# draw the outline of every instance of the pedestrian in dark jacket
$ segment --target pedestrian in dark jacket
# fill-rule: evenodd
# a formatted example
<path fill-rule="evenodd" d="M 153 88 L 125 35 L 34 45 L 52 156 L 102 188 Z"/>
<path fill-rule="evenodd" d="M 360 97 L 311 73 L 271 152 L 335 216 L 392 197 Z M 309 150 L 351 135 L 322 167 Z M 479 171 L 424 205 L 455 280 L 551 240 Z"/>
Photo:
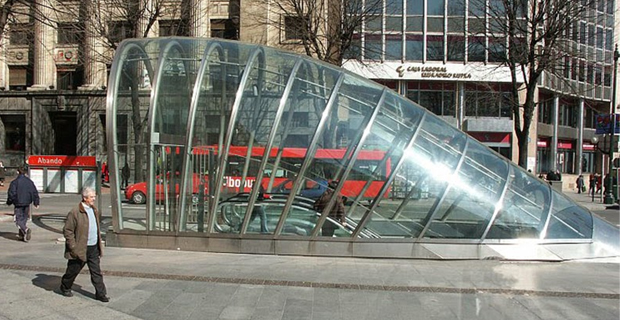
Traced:
<path fill-rule="evenodd" d="M 329 188 L 315 201 L 314 205 L 314 209 L 318 212 L 322 212 L 326 206 L 327 206 L 334 195 L 333 189 L 337 188 L 338 181 L 333 181 L 329 183 Z M 346 224 L 344 208 L 343 198 L 338 195 L 334 205 L 331 209 L 328 216 L 335 221 L 339 221 L 342 225 Z M 322 228 L 322 236 L 332 237 L 335 231 L 338 227 L 337 225 L 326 219 Z"/>
<path fill-rule="evenodd" d="M 69 297 L 73 296 L 71 291 L 74 281 L 84 266 L 88 264 L 91 280 L 96 291 L 95 296 L 96 299 L 103 302 L 108 302 L 109 300 L 100 267 L 100 258 L 103 252 L 103 248 L 101 240 L 100 223 L 100 213 L 95 206 L 96 195 L 95 190 L 89 187 L 85 187 L 82 192 L 82 201 L 68 213 L 63 231 L 64 236 L 66 241 L 64 258 L 68 259 L 66 271 L 62 278 L 60 289 L 62 295 Z"/>
<path fill-rule="evenodd" d="M 29 218 L 30 205 L 34 204 L 35 208 L 39 208 L 40 200 L 38 192 L 32 180 L 26 176 L 26 170 L 24 167 L 18 168 L 18 175 L 16 179 L 11 182 L 7 194 L 6 205 L 14 205 L 14 215 L 16 224 L 19 229 L 19 233 L 18 237 L 25 242 L 28 242 L 31 238 L 31 229 L 27 227 L 27 222 Z"/>
<path fill-rule="evenodd" d="M 2 161 L 0 161 L 0 186 L 4 186 L 4 184 L 6 176 L 6 167 L 4 166 Z"/>
<path fill-rule="evenodd" d="M 579 175 L 576 181 L 577 186 L 578 190 L 578 193 L 582 193 L 582 191 L 585 191 L 585 184 L 584 180 L 583 175 Z"/>

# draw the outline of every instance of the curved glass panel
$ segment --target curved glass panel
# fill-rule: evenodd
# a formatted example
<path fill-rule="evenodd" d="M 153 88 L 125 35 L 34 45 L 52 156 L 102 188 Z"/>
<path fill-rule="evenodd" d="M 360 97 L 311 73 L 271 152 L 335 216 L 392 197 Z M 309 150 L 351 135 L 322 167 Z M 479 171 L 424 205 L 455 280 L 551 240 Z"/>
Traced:
<path fill-rule="evenodd" d="M 325 189 L 325 172 L 321 172 L 322 168 L 311 163 L 314 156 L 323 153 L 325 141 L 314 135 L 323 130 L 334 132 L 338 123 L 332 108 L 332 113 L 325 113 L 332 92 L 340 74 L 336 71 L 321 65 L 303 64 L 299 71 L 288 103 L 285 107 L 283 116 L 278 127 L 278 131 L 274 145 L 277 151 L 272 161 L 271 170 L 276 173 L 270 188 L 272 193 L 287 195 L 297 198 L 316 199 Z M 285 212 L 286 205 L 282 209 L 282 234 L 291 234 L 285 230 L 297 220 L 294 209 L 290 213 Z M 293 208 L 297 199 L 289 199 Z M 308 235 L 312 232 L 304 232 L 304 235 Z M 311 145 L 313 141 L 317 141 L 315 145 Z M 294 190 L 298 184 L 298 191 Z"/>
<path fill-rule="evenodd" d="M 608 252 L 618 232 L 541 181 L 414 103 L 378 84 L 336 67 L 288 52 L 238 42 L 208 39 L 167 38 L 128 40 L 122 43 L 115 57 L 110 79 L 107 119 L 112 180 L 114 231 L 131 230 L 159 231 L 153 235 L 185 236 L 189 233 L 202 233 L 203 237 L 270 240 L 270 248 L 285 248 L 316 250 L 311 241 L 327 242 L 336 236 L 341 242 L 356 243 L 354 254 L 366 245 L 398 238 L 399 242 L 447 244 L 456 243 L 477 245 L 520 244 L 523 238 L 541 245 L 580 242 L 595 246 L 601 238 L 605 251 L 595 247 L 589 252 Z M 236 245 L 242 241 L 205 241 L 206 246 Z M 320 203 L 316 200 L 332 193 L 338 194 Z M 415 246 L 411 254 L 434 249 L 417 250 Z M 235 250 L 220 247 L 213 250 Z"/>
<path fill-rule="evenodd" d="M 375 140 L 380 147 L 381 153 L 374 155 L 378 160 L 375 168 L 369 168 L 371 172 L 369 181 L 377 184 L 374 188 L 372 200 L 376 199 L 380 201 L 374 209 L 364 228 L 364 232 L 382 237 L 410 237 L 414 229 L 409 223 L 410 215 L 406 219 L 398 215 L 403 212 L 395 199 L 401 199 L 406 195 L 401 193 L 403 184 L 408 186 L 418 180 L 412 176 L 416 170 L 409 166 L 413 160 L 411 153 L 401 151 L 411 140 L 414 134 L 420 130 L 419 125 L 425 111 L 418 109 L 414 113 L 408 104 L 403 102 L 394 94 L 389 94 L 376 120 L 369 129 L 369 140 Z M 380 195 L 378 193 L 379 189 L 388 178 L 393 176 L 392 191 Z M 366 212 L 366 207 L 360 203 L 353 208 L 358 215 Z M 401 160 L 405 163 L 395 172 L 398 164 Z M 405 178 L 404 174 L 413 174 Z"/>
<path fill-rule="evenodd" d="M 115 128 L 109 130 L 114 136 L 114 146 L 109 150 L 114 150 L 114 156 L 110 157 L 112 177 L 118 201 L 116 201 L 119 219 L 120 229 L 147 230 L 146 211 L 146 200 L 147 192 L 146 188 L 147 156 L 147 128 L 148 109 L 142 106 L 148 106 L 152 88 L 151 81 L 154 77 L 154 71 L 152 66 L 157 64 L 156 55 L 148 55 L 145 49 L 157 44 L 152 42 L 140 47 L 134 43 L 127 43 L 119 48 L 118 63 L 115 76 L 109 80 L 116 82 L 110 86 L 116 93 L 112 100 L 116 108 L 112 116 Z M 120 205 L 126 201 L 133 205 Z"/>
<path fill-rule="evenodd" d="M 159 66 L 154 101 L 151 143 L 154 159 L 155 186 L 153 196 L 149 195 L 149 205 L 152 209 L 151 218 L 156 230 L 167 231 L 176 231 L 176 223 L 180 210 L 179 195 L 182 176 L 182 169 L 185 150 L 187 123 L 193 86 L 197 67 L 196 58 L 189 58 L 193 53 L 189 43 L 172 40 L 164 45 Z"/>
<path fill-rule="evenodd" d="M 581 207 L 577 206 L 565 196 L 557 193 L 553 193 L 553 204 L 545 239 L 585 239 L 592 238 L 592 230 L 593 226 L 592 215 Z"/>
<path fill-rule="evenodd" d="M 521 170 L 515 168 L 508 186 L 504 200 L 496 218 L 486 237 L 488 239 L 539 239 L 547 219 L 551 195 L 550 191 L 551 189 L 547 183 Z"/>
<path fill-rule="evenodd" d="M 434 216 L 428 231 L 425 235 L 426 237 L 476 239 L 481 238 L 494 212 L 508 175 L 508 167 L 505 160 L 492 154 L 485 147 L 475 143 L 469 143 L 466 151 L 464 160 L 458 171 L 457 175 L 449 181 L 450 188 L 445 199 Z"/>
<path fill-rule="evenodd" d="M 318 140 L 318 149 L 306 173 L 306 177 L 327 186 L 327 181 L 342 181 L 340 196 L 352 198 L 343 202 L 348 205 L 356 194 L 362 194 L 363 198 L 373 198 L 382 184 L 374 182 L 372 174 L 375 170 L 383 171 L 376 168 L 384 152 L 381 146 L 374 144 L 377 142 L 367 139 L 364 143 L 364 150 L 358 154 L 357 159 L 351 159 L 351 155 L 357 146 L 360 139 L 360 135 L 369 122 L 373 109 L 377 107 L 383 89 L 379 85 L 370 87 L 355 78 L 346 76 L 337 94 L 336 106 L 328 116 L 325 127 Z M 329 221 L 316 227 L 321 229 L 320 236 L 349 236 L 344 227 L 341 218 L 335 213 L 339 210 L 342 217 L 345 213 L 343 207 L 333 208 L 334 204 L 331 209 L 327 206 L 322 211 L 338 223 L 334 224 Z M 355 160 L 358 169 L 366 169 L 366 176 L 360 177 L 357 170 L 342 179 L 342 174 L 350 160 Z M 365 182 L 370 184 L 366 191 L 362 193 Z M 333 235 L 331 230 L 338 230 Z M 376 159 L 366 159 L 374 156 Z M 376 178 L 381 174 L 375 174 Z"/>

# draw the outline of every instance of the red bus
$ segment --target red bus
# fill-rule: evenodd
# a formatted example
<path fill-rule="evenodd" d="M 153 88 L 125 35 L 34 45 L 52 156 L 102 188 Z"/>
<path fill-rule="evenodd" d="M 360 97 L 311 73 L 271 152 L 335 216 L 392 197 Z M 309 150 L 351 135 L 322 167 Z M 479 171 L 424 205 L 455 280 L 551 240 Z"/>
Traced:
<path fill-rule="evenodd" d="M 391 164 L 389 159 L 384 159 L 386 151 L 376 150 L 361 150 L 341 190 L 341 194 L 352 199 L 358 196 L 368 181 L 371 181 L 362 198 L 367 199 L 374 198 L 380 191 L 390 173 Z M 223 194 L 233 194 L 251 191 L 265 151 L 265 147 L 253 147 L 249 156 L 250 162 L 246 164 L 248 157 L 248 146 L 231 146 L 223 182 Z M 307 152 L 306 148 L 287 148 L 282 149 L 272 148 L 268 158 L 269 163 L 266 167 L 261 184 L 264 189 L 272 193 L 289 193 L 292 188 L 294 176 L 298 173 Z M 305 174 L 306 179 L 300 191 L 301 195 L 310 198 L 318 198 L 325 190 L 328 181 L 333 179 L 340 170 L 344 170 L 346 149 L 318 149 L 312 161 Z M 201 183 L 205 188 L 205 194 L 209 192 L 206 184 L 208 172 L 206 163 L 216 164 L 217 146 L 199 146 L 192 149 L 193 163 L 192 193 L 198 193 Z M 128 186 L 125 191 L 125 198 L 137 203 L 145 203 L 146 183 L 142 182 Z M 165 197 L 163 185 L 158 182 L 155 193 L 157 201 L 161 201 Z M 180 148 L 166 147 L 165 151 L 168 155 L 172 152 L 180 154 Z M 277 169 L 273 169 L 277 160 Z M 244 180 L 242 173 L 246 171 Z M 383 195 L 387 197 L 389 191 Z"/>

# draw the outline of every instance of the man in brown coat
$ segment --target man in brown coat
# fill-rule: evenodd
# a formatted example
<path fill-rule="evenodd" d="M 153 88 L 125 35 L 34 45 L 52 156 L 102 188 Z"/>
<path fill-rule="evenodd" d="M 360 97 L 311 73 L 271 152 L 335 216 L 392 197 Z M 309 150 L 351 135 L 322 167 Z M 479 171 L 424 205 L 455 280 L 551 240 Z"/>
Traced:
<path fill-rule="evenodd" d="M 102 246 L 100 228 L 100 213 L 94 205 L 96 197 L 95 191 L 89 187 L 85 187 L 82 192 L 82 201 L 68 213 L 63 231 L 66 240 L 65 249 L 65 256 L 68 260 L 66 271 L 62 278 L 60 289 L 62 295 L 69 297 L 73 296 L 71 289 L 75 279 L 85 265 L 88 264 L 91 279 L 96 291 L 95 298 L 100 301 L 105 302 L 109 302 L 100 267 L 100 258 L 102 255 Z"/>
<path fill-rule="evenodd" d="M 336 181 L 331 181 L 329 184 L 329 188 L 315 201 L 314 205 L 314 209 L 318 212 L 322 212 L 326 206 L 327 206 L 334 195 L 333 189 L 337 188 L 338 182 Z M 344 204 L 341 196 L 337 196 L 335 203 L 331 209 L 328 216 L 332 219 L 339 222 L 344 226 L 346 222 L 345 218 Z M 322 227 L 321 234 L 323 236 L 332 237 L 335 231 L 338 227 L 337 225 L 326 219 Z"/>

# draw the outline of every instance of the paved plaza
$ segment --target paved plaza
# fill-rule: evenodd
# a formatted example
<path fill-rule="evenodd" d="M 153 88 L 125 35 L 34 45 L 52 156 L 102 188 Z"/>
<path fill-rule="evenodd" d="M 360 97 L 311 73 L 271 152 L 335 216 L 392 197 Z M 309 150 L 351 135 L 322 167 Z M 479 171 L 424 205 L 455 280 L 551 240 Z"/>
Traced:
<path fill-rule="evenodd" d="M 33 237 L 28 244 L 16 239 L 16 228 L 9 214 L 0 217 L 0 319 L 315 319 L 585 319 L 620 319 L 620 264 L 618 258 L 567 262 L 449 261 L 245 255 L 106 247 L 101 264 L 111 300 L 108 304 L 96 301 L 87 270 L 75 281 L 73 298 L 64 297 L 57 292 L 66 263 L 61 232 L 64 217 L 60 215 L 49 215 L 40 210 L 31 222 Z M 589 203 L 593 210 L 606 209 L 600 202 Z M 587 196 L 574 194 L 573 197 L 587 205 Z M 2 204 L 2 212 L 10 212 L 10 208 Z M 4 198 L 4 190 L 0 190 L 0 198 Z"/>

